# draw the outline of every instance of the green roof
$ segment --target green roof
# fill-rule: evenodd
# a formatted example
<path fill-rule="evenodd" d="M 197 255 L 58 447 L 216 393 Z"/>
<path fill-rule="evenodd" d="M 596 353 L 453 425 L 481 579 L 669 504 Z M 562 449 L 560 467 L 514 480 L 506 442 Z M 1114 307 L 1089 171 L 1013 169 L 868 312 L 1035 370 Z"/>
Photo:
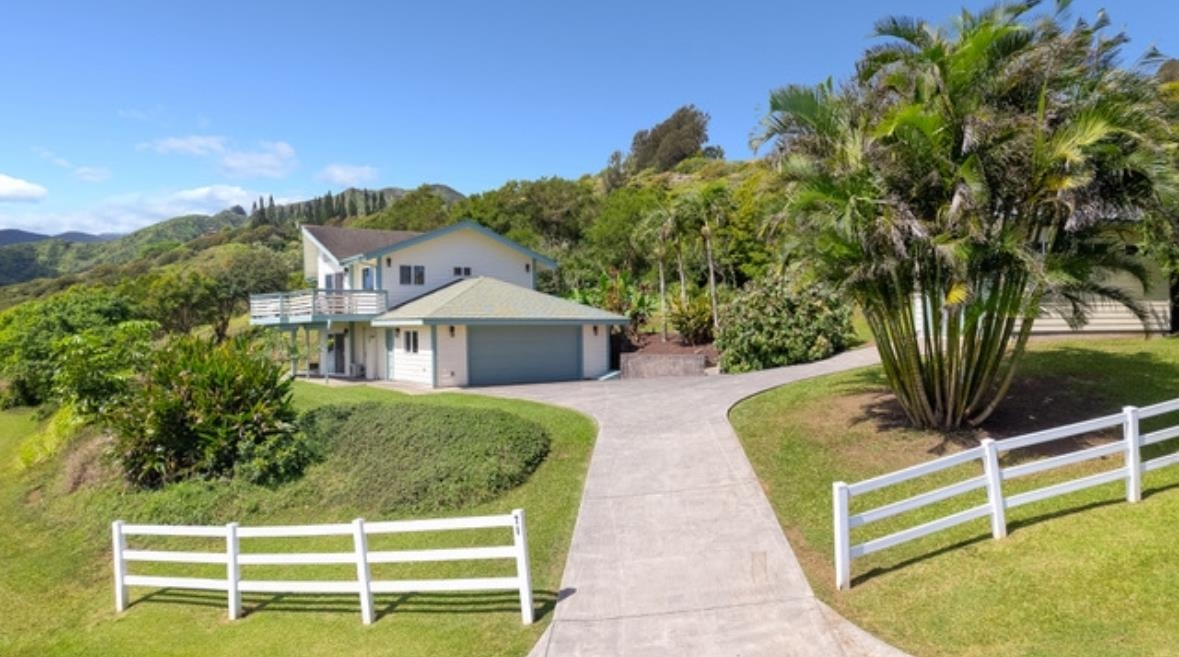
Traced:
<path fill-rule="evenodd" d="M 619 315 L 488 277 L 463 279 L 394 308 L 373 319 L 373 325 L 432 324 L 625 324 L 629 320 Z"/>

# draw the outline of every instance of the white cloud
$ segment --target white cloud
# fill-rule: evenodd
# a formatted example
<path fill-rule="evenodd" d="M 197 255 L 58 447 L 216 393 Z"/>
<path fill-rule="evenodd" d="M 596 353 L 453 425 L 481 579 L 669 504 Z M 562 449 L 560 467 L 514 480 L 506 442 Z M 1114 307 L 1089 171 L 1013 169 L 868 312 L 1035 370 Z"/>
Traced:
<path fill-rule="evenodd" d="M 76 166 L 69 160 L 44 147 L 33 147 L 33 152 L 43 159 L 61 168 L 70 169 L 75 177 L 86 182 L 101 182 L 111 178 L 111 171 L 103 167 L 83 166 Z"/>
<path fill-rule="evenodd" d="M 263 177 L 270 178 L 280 178 L 290 173 L 297 163 L 294 149 L 287 142 L 262 142 L 258 151 L 232 151 L 225 153 L 221 160 L 221 168 L 227 175 L 245 178 Z"/>
<path fill-rule="evenodd" d="M 239 204 L 248 209 L 251 200 L 259 198 L 259 193 L 230 185 L 210 185 L 200 187 L 148 194 L 135 193 L 111 197 L 99 203 L 93 208 L 76 212 L 0 214 L 0 226 L 23 229 L 52 234 L 73 230 L 95 233 L 127 233 L 159 221 L 186 214 L 211 214 Z"/>
<path fill-rule="evenodd" d="M 184 137 L 169 137 L 141 143 L 137 147 L 142 150 L 152 150 L 158 153 L 165 154 L 175 153 L 198 156 L 214 155 L 223 154 L 226 150 L 227 138 L 222 136 L 206 135 L 193 135 Z"/>
<path fill-rule="evenodd" d="M 297 164 L 296 152 L 291 145 L 283 141 L 269 142 L 260 142 L 256 150 L 244 150 L 231 147 L 231 142 L 226 137 L 211 135 L 193 135 L 184 137 L 168 137 L 138 144 L 139 150 L 151 150 L 161 154 L 181 154 L 202 157 L 216 157 L 223 173 L 237 178 L 281 178 L 291 173 Z"/>
<path fill-rule="evenodd" d="M 356 186 L 376 180 L 378 171 L 373 167 L 369 166 L 342 164 L 329 164 L 317 174 L 315 178 L 340 186 Z"/>
<path fill-rule="evenodd" d="M 0 173 L 0 202 L 37 202 L 43 200 L 49 193 L 45 187 L 25 180 L 13 177 Z"/>

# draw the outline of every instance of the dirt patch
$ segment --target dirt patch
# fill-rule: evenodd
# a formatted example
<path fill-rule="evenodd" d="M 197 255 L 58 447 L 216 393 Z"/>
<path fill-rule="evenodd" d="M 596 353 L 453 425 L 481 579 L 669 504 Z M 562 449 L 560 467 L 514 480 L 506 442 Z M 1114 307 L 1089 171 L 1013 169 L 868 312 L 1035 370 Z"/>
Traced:
<path fill-rule="evenodd" d="M 62 487 L 65 493 L 72 493 L 79 489 L 110 478 L 115 475 L 116 470 L 105 458 L 106 453 L 114 438 L 109 435 L 101 435 L 81 443 L 67 455 L 63 470 Z"/>
<path fill-rule="evenodd" d="M 41 486 L 39 486 L 30 490 L 25 494 L 24 501 L 27 506 L 39 506 L 43 499 L 43 491 Z"/>
<path fill-rule="evenodd" d="M 999 440 L 1090 419 L 1109 412 L 1110 402 L 1100 393 L 1083 386 L 1072 386 L 1058 378 L 1050 380 L 1036 377 L 1018 378 L 994 413 L 979 427 L 950 432 L 923 432 L 909 429 L 908 419 L 893 393 L 883 390 L 838 396 L 825 400 L 825 416 L 850 418 L 849 427 L 864 423 L 874 431 L 882 434 L 900 431 L 910 438 L 923 434 L 940 437 L 940 441 L 925 450 L 933 457 L 976 446 L 981 439 L 989 437 Z M 1040 457 L 1060 454 L 1122 438 L 1120 429 L 1111 429 L 1046 443 L 1021 450 L 1020 455 Z"/>
<path fill-rule="evenodd" d="M 699 345 L 687 345 L 681 342 L 678 335 L 672 333 L 665 342 L 659 334 L 642 334 L 636 340 L 622 346 L 621 351 L 625 353 L 638 353 L 646 355 L 689 355 L 704 354 L 707 367 L 717 366 L 718 360 L 718 353 L 713 344 Z"/>

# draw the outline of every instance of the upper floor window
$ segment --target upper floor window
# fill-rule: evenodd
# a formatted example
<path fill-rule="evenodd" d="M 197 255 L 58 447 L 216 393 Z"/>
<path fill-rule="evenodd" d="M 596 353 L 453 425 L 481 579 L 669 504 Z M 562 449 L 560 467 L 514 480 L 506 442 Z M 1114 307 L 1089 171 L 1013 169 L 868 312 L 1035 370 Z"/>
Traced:
<path fill-rule="evenodd" d="M 324 279 L 324 288 L 328 290 L 340 290 L 344 289 L 344 274 L 341 272 L 337 273 L 326 273 Z"/>
<path fill-rule="evenodd" d="M 362 270 L 362 290 L 375 290 L 374 270 L 370 267 L 364 267 Z"/>
<path fill-rule="evenodd" d="M 454 276 L 459 277 L 467 277 L 471 276 L 471 267 L 459 267 L 457 266 L 453 268 L 453 272 Z"/>
<path fill-rule="evenodd" d="M 399 268 L 399 281 L 401 285 L 425 285 L 425 267 L 418 265 L 401 265 Z"/>

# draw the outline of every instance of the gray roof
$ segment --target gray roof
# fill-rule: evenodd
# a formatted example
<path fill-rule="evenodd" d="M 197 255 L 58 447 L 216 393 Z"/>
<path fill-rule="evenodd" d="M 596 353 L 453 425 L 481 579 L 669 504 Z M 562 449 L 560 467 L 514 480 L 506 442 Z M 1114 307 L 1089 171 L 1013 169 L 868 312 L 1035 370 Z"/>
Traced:
<path fill-rule="evenodd" d="M 349 228 L 315 225 L 304 225 L 304 229 L 339 261 L 343 259 L 400 243 L 421 236 L 420 232 Z"/>
<path fill-rule="evenodd" d="M 478 277 L 459 280 L 447 286 L 407 302 L 375 318 L 374 326 L 418 323 L 431 324 L 472 324 L 489 323 L 508 324 L 521 323 L 558 324 L 625 324 L 629 320 L 619 315 L 488 277 Z"/>

